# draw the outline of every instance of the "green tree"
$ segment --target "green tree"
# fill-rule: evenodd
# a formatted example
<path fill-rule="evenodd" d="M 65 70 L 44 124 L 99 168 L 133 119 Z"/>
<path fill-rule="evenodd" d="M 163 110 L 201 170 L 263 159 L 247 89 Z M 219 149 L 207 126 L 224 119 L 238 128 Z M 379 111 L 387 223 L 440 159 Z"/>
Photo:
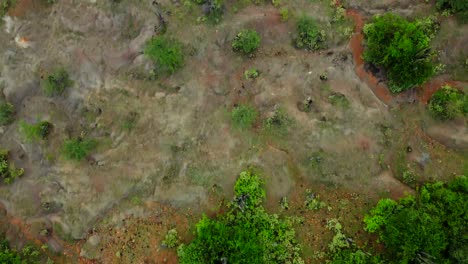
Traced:
<path fill-rule="evenodd" d="M 382 199 L 364 220 L 367 230 L 372 233 L 377 232 L 381 240 L 389 251 L 389 256 L 398 263 L 443 263 L 465 263 L 468 255 L 468 239 L 467 235 L 468 211 L 468 177 L 460 176 L 448 184 L 439 183 L 427 184 L 421 188 L 417 196 L 410 196 L 401 199 L 397 202 L 389 199 Z"/>
<path fill-rule="evenodd" d="M 434 29 L 433 23 L 429 23 L 425 20 L 411 22 L 397 15 L 390 13 L 382 15 L 378 15 L 374 17 L 371 23 L 365 25 L 364 30 L 366 47 L 363 56 L 365 61 L 385 68 L 389 82 L 389 87 L 392 92 L 396 93 L 420 85 L 433 75 L 435 70 L 432 61 L 432 54 L 430 48 L 431 33 Z"/>
<path fill-rule="evenodd" d="M 263 181 L 254 171 L 243 171 L 236 183 L 234 188 L 235 196 L 233 202 L 228 206 L 229 210 L 225 215 L 221 215 L 214 219 L 204 216 L 196 225 L 196 238 L 188 245 L 181 245 L 178 249 L 179 263 L 183 264 L 237 263 L 255 264 L 260 263 L 286 263 L 299 264 L 304 263 L 300 256 L 300 247 L 295 239 L 295 232 L 293 228 L 293 219 L 288 218 L 283 219 L 276 215 L 268 214 L 261 205 L 265 192 L 263 188 Z"/>
<path fill-rule="evenodd" d="M 175 39 L 164 36 L 157 36 L 152 38 L 148 41 L 144 50 L 144 54 L 150 59 L 154 62 L 161 72 L 166 72 L 170 74 L 174 73 L 184 65 L 184 59 L 183 46 L 180 42 Z"/>

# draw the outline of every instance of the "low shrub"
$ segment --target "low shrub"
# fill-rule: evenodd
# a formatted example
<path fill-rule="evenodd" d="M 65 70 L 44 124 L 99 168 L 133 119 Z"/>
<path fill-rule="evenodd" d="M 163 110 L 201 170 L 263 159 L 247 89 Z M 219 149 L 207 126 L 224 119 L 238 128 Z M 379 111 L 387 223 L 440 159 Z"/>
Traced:
<path fill-rule="evenodd" d="M 232 47 L 234 51 L 239 52 L 240 52 L 246 55 L 250 55 L 258 49 L 260 45 L 261 39 L 259 35 L 255 30 L 246 29 L 239 32 L 234 39 L 232 43 Z"/>
<path fill-rule="evenodd" d="M 297 35 L 294 40 L 294 45 L 295 43 L 296 48 L 312 50 L 313 51 L 327 47 L 326 46 L 326 36 L 324 31 L 319 29 L 316 22 L 313 18 L 307 16 L 303 16 L 298 20 L 296 25 Z"/>
<path fill-rule="evenodd" d="M 167 233 L 164 240 L 162 242 L 163 245 L 169 248 L 173 248 L 179 245 L 179 238 L 177 230 L 174 228 L 175 229 L 170 229 Z"/>
<path fill-rule="evenodd" d="M 430 42 L 436 28 L 435 23 L 429 19 L 417 20 L 412 22 L 392 13 L 375 16 L 372 21 L 364 26 L 365 42 L 366 47 L 363 56 L 365 61 L 383 67 L 386 71 L 390 90 L 395 93 L 420 85 L 430 78 L 435 73 L 435 68 L 432 62 L 433 54 L 430 48 Z"/>
<path fill-rule="evenodd" d="M 292 218 L 281 218 L 277 215 L 267 213 L 261 204 L 265 196 L 265 192 L 263 188 L 263 181 L 254 171 L 244 171 L 236 182 L 234 200 L 229 204 L 227 213 L 214 219 L 204 216 L 196 225 L 196 238 L 187 245 L 182 244 L 178 249 L 179 263 L 183 264 L 204 263 L 208 264 L 221 263 L 286 263 L 301 264 L 305 263 L 300 256 L 301 249 L 296 240 L 293 225 L 296 221 Z"/>
<path fill-rule="evenodd" d="M 256 120 L 258 116 L 258 112 L 256 111 L 254 107 L 247 105 L 239 105 L 234 108 L 231 113 L 231 118 L 234 127 L 242 129 L 247 129 L 252 127 Z"/>
<path fill-rule="evenodd" d="M 29 142 L 36 141 L 43 139 L 46 139 L 47 137 L 50 133 L 53 127 L 53 126 L 50 122 L 46 121 L 41 121 L 35 124 L 29 124 L 24 121 L 20 121 L 20 131 Z"/>
<path fill-rule="evenodd" d="M 91 151 L 95 149 L 97 145 L 97 141 L 93 139 L 81 138 L 75 138 L 73 139 L 69 139 L 64 142 L 62 149 L 65 158 L 72 160 L 80 161 L 82 160 L 89 155 Z"/>
<path fill-rule="evenodd" d="M 257 69 L 253 68 L 249 69 L 244 72 L 244 75 L 245 79 L 249 80 L 250 79 L 257 79 L 255 78 L 259 77 L 260 73 Z"/>
<path fill-rule="evenodd" d="M 22 168 L 18 169 L 13 165 L 15 164 L 10 163 L 8 159 L 8 154 L 9 154 L 7 150 L 0 150 L 0 177 L 3 181 L 6 184 L 10 184 L 17 178 L 23 175 L 24 174 L 24 170 Z"/>
<path fill-rule="evenodd" d="M 13 116 L 14 114 L 14 110 L 13 105 L 12 105 L 8 103 L 0 103 L 0 125 L 7 125 L 13 122 L 14 120 Z"/>
<path fill-rule="evenodd" d="M 432 96 L 427 106 L 431 114 L 436 118 L 442 120 L 450 120 L 462 116 L 466 116 L 468 113 L 468 94 L 466 94 L 462 91 L 454 88 L 448 85 L 445 85 L 440 89 L 435 92 Z"/>
<path fill-rule="evenodd" d="M 280 8 L 279 13 L 280 13 L 281 21 L 285 22 L 286 21 L 289 19 L 289 9 L 284 7 L 282 8 Z"/>
<path fill-rule="evenodd" d="M 152 38 L 147 42 L 144 50 L 144 54 L 155 63 L 159 71 L 171 74 L 175 72 L 179 69 L 184 65 L 184 60 L 183 45 L 178 40 L 164 36 L 157 36 Z"/>
<path fill-rule="evenodd" d="M 69 75 L 65 69 L 61 68 L 56 70 L 51 74 L 49 75 L 43 80 L 43 89 L 46 96 L 53 96 L 60 95 L 64 92 L 66 88 L 71 86 L 73 85 L 73 81 L 69 78 Z"/>

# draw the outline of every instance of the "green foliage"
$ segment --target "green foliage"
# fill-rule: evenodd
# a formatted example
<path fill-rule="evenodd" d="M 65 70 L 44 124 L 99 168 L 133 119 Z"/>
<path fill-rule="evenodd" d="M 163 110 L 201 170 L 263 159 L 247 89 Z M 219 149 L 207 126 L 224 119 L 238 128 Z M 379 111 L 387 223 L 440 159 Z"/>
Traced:
<path fill-rule="evenodd" d="M 22 250 L 18 251 L 10 248 L 7 240 L 3 239 L 0 242 L 0 263 L 5 264 L 33 264 L 46 263 L 45 261 L 42 260 L 40 255 L 41 253 L 36 247 L 29 245 L 24 246 Z M 48 258 L 47 263 L 54 263 L 49 260 Z"/>
<path fill-rule="evenodd" d="M 305 206 L 307 209 L 316 211 L 321 209 L 325 207 L 326 205 L 326 203 L 321 200 L 319 196 L 314 194 L 310 189 L 307 189 L 306 191 L 306 195 Z"/>
<path fill-rule="evenodd" d="M 295 46 L 300 49 L 304 48 L 313 51 L 327 47 L 325 42 L 326 40 L 325 32 L 319 29 L 314 19 L 310 17 L 304 16 L 298 19 L 296 28 L 297 30 L 297 35 L 294 41 Z"/>
<path fill-rule="evenodd" d="M 281 21 L 283 21 L 283 22 L 288 20 L 289 18 L 289 9 L 284 7 L 282 8 L 280 8 L 279 13 L 280 13 Z"/>
<path fill-rule="evenodd" d="M 463 22 L 467 22 L 468 20 L 468 1 L 464 0 L 436 0 L 436 6 L 438 10 L 446 10 L 452 13 L 454 13 L 458 14 L 461 21 Z"/>
<path fill-rule="evenodd" d="M 154 62 L 161 72 L 166 72 L 170 74 L 174 73 L 184 65 L 184 59 L 183 46 L 180 42 L 175 39 L 162 36 L 157 36 L 152 38 L 148 41 L 144 50 L 144 54 L 150 59 Z"/>
<path fill-rule="evenodd" d="M 46 139 L 47 137 L 50 133 L 53 127 L 53 126 L 50 122 L 46 121 L 41 121 L 35 124 L 29 124 L 24 121 L 20 121 L 20 131 L 28 142 L 38 141 L 42 139 Z"/>
<path fill-rule="evenodd" d="M 0 125 L 7 125 L 14 121 L 13 114 L 14 116 L 14 110 L 13 105 L 12 105 L 8 103 L 2 103 L 4 102 L 0 103 Z"/>
<path fill-rule="evenodd" d="M 234 51 L 239 52 L 240 52 L 246 55 L 250 55 L 258 49 L 260 45 L 261 39 L 259 35 L 255 30 L 245 29 L 244 29 L 237 34 L 232 43 L 232 47 Z"/>
<path fill-rule="evenodd" d="M 0 18 L 6 15 L 9 9 L 13 7 L 16 3 L 16 0 L 0 0 Z"/>
<path fill-rule="evenodd" d="M 351 238 L 349 238 L 343 233 L 342 226 L 337 219 L 329 219 L 327 222 L 327 229 L 332 230 L 335 234 L 328 246 L 329 248 L 329 255 L 332 264 L 378 264 L 383 263 L 378 256 L 373 256 L 369 253 L 365 252 L 356 245 Z"/>
<path fill-rule="evenodd" d="M 251 209 L 257 207 L 261 204 L 263 199 L 266 195 L 265 191 L 263 188 L 264 181 L 255 173 L 249 170 L 241 172 L 239 177 L 236 182 L 234 188 L 234 192 L 235 196 L 239 199 L 243 197 L 240 202 L 237 203 L 239 207 L 243 210 L 245 208 L 249 208 Z"/>
<path fill-rule="evenodd" d="M 256 111 L 254 107 L 247 105 L 239 105 L 234 108 L 231 113 L 231 117 L 234 127 L 242 129 L 247 129 L 252 127 L 256 120 L 258 116 L 258 112 Z"/>
<path fill-rule="evenodd" d="M 186 264 L 235 263 L 284 263 L 299 264 L 304 263 L 300 256 L 300 248 L 295 238 L 295 232 L 293 228 L 293 219 L 283 219 L 276 215 L 268 214 L 261 205 L 261 200 L 266 196 L 262 187 L 263 182 L 258 175 L 251 171 L 246 171 L 241 173 L 234 189 L 236 196 L 225 215 L 220 215 L 215 219 L 211 219 L 205 216 L 196 224 L 196 237 L 189 245 L 181 245 L 178 249 L 179 263 Z"/>
<path fill-rule="evenodd" d="M 22 168 L 18 169 L 13 164 L 8 161 L 8 151 L 6 150 L 0 150 L 0 177 L 3 181 L 6 184 L 10 184 L 17 178 L 23 175 L 24 174 L 24 170 Z"/>
<path fill-rule="evenodd" d="M 255 78 L 259 77 L 260 73 L 257 69 L 253 68 L 249 69 L 244 72 L 244 75 L 245 79 L 249 80 L 250 79 L 257 79 Z"/>
<path fill-rule="evenodd" d="M 72 160 L 80 161 L 90 154 L 91 151 L 95 149 L 97 145 L 97 141 L 93 139 L 81 138 L 82 137 L 79 138 L 69 139 L 64 142 L 62 149 L 65 158 Z"/>
<path fill-rule="evenodd" d="M 389 82 L 389 87 L 392 92 L 396 93 L 413 87 L 423 83 L 434 74 L 435 69 L 432 62 L 432 56 L 430 48 L 430 42 L 435 26 L 429 19 L 411 22 L 397 15 L 388 12 L 387 14 L 375 16 L 371 23 L 365 25 L 364 30 L 366 42 L 366 48 L 363 55 L 365 61 L 385 68 Z"/>
<path fill-rule="evenodd" d="M 461 263 L 466 260 L 468 239 L 467 235 L 468 207 L 468 177 L 460 176 L 447 185 L 440 182 L 423 186 L 416 197 L 409 196 L 397 202 L 390 199 L 383 199 L 377 205 L 365 218 L 366 228 L 371 233 L 378 232 L 380 239 L 385 245 L 393 259 L 399 263 L 426 263 L 430 261 L 436 263 Z"/>
<path fill-rule="evenodd" d="M 52 96 L 61 95 L 67 87 L 69 87 L 73 85 L 73 81 L 69 78 L 69 75 L 65 69 L 61 68 L 56 70 L 51 74 L 46 77 L 43 82 L 43 89 L 46 96 Z"/>
<path fill-rule="evenodd" d="M 172 229 L 170 229 L 167 233 L 164 240 L 161 243 L 169 248 L 174 248 L 179 245 L 179 238 L 177 230 L 174 228 Z"/>
<path fill-rule="evenodd" d="M 468 95 L 462 91 L 451 87 L 446 85 L 440 89 L 435 92 L 431 98 L 428 104 L 428 108 L 431 114 L 436 118 L 442 120 L 450 120 L 460 116 L 466 116 L 468 113 Z"/>

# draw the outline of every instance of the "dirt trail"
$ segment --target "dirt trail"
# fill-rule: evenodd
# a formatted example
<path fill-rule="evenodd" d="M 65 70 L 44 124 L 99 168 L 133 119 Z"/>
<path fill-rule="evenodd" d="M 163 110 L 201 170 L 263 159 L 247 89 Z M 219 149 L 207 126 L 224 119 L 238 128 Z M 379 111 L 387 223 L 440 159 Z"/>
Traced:
<path fill-rule="evenodd" d="M 362 57 L 364 49 L 363 43 L 364 35 L 362 30 L 365 24 L 364 17 L 357 10 L 351 9 L 347 9 L 346 14 L 354 20 L 355 24 L 355 31 L 350 40 L 349 46 L 352 52 L 355 65 L 355 70 L 360 79 L 366 82 L 373 92 L 381 101 L 387 105 L 395 101 L 395 99 L 401 100 L 413 95 L 410 91 L 395 95 L 390 92 L 386 85 L 385 85 L 370 72 L 364 68 L 364 61 Z M 468 85 L 468 82 L 463 82 L 451 81 L 449 75 L 443 75 L 434 78 L 423 85 L 416 88 L 416 99 L 425 104 L 426 104 L 432 95 L 434 93 L 444 85 L 448 84 L 455 87 L 459 87 Z"/>

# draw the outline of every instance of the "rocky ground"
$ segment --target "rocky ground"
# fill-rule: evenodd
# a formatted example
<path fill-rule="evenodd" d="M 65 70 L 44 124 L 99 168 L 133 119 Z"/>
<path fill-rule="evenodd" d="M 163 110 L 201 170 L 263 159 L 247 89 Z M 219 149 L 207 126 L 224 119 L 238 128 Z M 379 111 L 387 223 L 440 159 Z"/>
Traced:
<path fill-rule="evenodd" d="M 321 222 L 328 217 L 340 217 L 348 231 L 362 241 L 372 239 L 361 233 L 362 216 L 382 195 L 397 198 L 412 192 L 417 183 L 428 180 L 444 180 L 467 171 L 468 139 L 466 119 L 442 123 L 429 117 L 424 107 L 428 97 L 441 83 L 450 82 L 466 90 L 468 74 L 459 61 L 468 55 L 468 25 L 458 25 L 454 18 L 442 18 L 440 33 L 433 44 L 447 70 L 420 89 L 397 96 L 388 93 L 384 83 L 367 71 L 360 58 L 363 23 L 375 14 L 392 11 L 408 16 L 422 16 L 434 11 L 432 5 L 421 1 L 346 1 L 347 17 L 337 24 L 333 20 L 334 7 L 327 2 L 301 0 L 284 3 L 292 14 L 306 13 L 318 19 L 327 32 L 329 48 L 315 53 L 295 49 L 291 44 L 294 31 L 294 19 L 282 23 L 278 10 L 270 4 L 242 6 L 228 1 L 227 12 L 221 24 L 212 26 L 196 21 L 201 14 L 198 5 L 160 0 L 157 6 L 149 1 L 84 1 L 62 0 L 51 6 L 32 0 L 17 0 L 17 5 L 4 19 L 0 36 L 0 84 L 5 100 L 15 105 L 15 123 L 1 128 L 0 143 L 2 148 L 9 149 L 14 163 L 25 170 L 25 175 L 10 185 L 0 185 L 0 223 L 8 238 L 19 246 L 28 241 L 47 244 L 51 252 L 60 252 L 62 256 L 51 255 L 57 262 L 148 263 L 176 263 L 174 252 L 158 246 L 167 229 L 176 226 L 187 240 L 190 236 L 189 228 L 203 212 L 217 213 L 221 201 L 232 197 L 232 186 L 239 172 L 251 164 L 261 168 L 266 179 L 269 210 L 280 211 L 279 199 L 290 196 L 291 208 L 287 214 L 303 214 L 307 220 L 299 235 L 306 247 L 304 254 L 311 264 L 313 252 L 323 249 L 326 230 Z M 150 78 L 151 64 L 142 53 L 145 42 L 154 35 L 161 23 L 157 13 L 162 13 L 168 22 L 167 32 L 184 43 L 187 56 L 184 68 L 170 77 Z M 279 108 L 283 109 L 292 121 L 285 135 L 271 135 L 262 130 L 261 120 L 251 131 L 241 131 L 232 127 L 229 112 L 238 103 L 248 103 L 256 107 L 264 118 Z M 63 159 L 60 150 L 63 139 L 84 134 L 99 140 L 99 147 L 85 162 L 75 162 Z M 59 65 L 68 71 L 74 83 L 61 97 L 44 97 L 40 86 L 41 78 Z M 232 51 L 230 42 L 238 31 L 245 27 L 257 29 L 262 38 L 262 45 L 254 58 L 243 57 Z M 18 132 L 19 120 L 49 120 L 55 127 L 47 142 L 27 143 Z M 319 213 L 303 211 L 304 194 L 307 187 L 317 192 L 332 209 Z M 243 72 L 253 66 L 262 73 L 256 80 L 244 80 Z M 416 176 L 413 183 L 404 182 L 401 176 L 404 171 L 410 171 Z M 130 119 L 133 129 L 123 129 Z M 331 98 L 344 98 L 339 104 Z M 329 80 L 319 80 L 324 73 Z"/>

